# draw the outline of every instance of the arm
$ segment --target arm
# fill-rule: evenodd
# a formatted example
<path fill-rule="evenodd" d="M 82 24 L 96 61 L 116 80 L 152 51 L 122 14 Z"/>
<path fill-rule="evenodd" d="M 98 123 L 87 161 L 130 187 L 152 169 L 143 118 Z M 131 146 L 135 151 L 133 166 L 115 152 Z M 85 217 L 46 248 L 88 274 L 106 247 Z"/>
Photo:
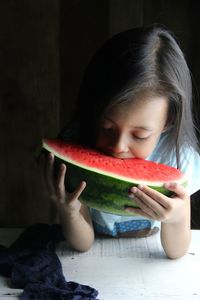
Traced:
<path fill-rule="evenodd" d="M 94 232 L 90 215 L 89 210 L 86 206 L 82 205 L 78 199 L 81 194 L 86 186 L 86 182 L 81 182 L 77 188 L 73 193 L 69 193 L 65 188 L 65 182 L 66 166 L 65 164 L 61 164 L 56 181 L 53 174 L 54 172 L 54 156 L 49 152 L 47 159 L 45 156 L 43 159 L 43 164 L 44 176 L 51 201 L 52 201 L 56 208 L 63 228 L 63 232 L 66 239 L 70 246 L 79 251 L 87 251 L 91 246 L 94 240 Z"/>
<path fill-rule="evenodd" d="M 59 214 L 61 223 L 63 228 L 63 233 L 66 239 L 70 246 L 76 250 L 81 251 L 86 251 L 90 249 L 93 243 L 94 239 L 94 232 L 90 215 L 89 210 L 86 206 L 82 205 L 81 204 L 81 208 L 79 212 L 70 214 L 67 210 L 63 209 Z"/>
<path fill-rule="evenodd" d="M 173 189 L 176 195 L 173 199 L 175 201 L 179 201 L 179 199 L 183 199 L 183 208 L 180 212 L 179 218 L 174 219 L 174 221 L 170 222 L 168 221 L 162 222 L 161 229 L 161 242 L 166 254 L 170 258 L 177 258 L 185 255 L 188 249 L 191 240 L 190 219 L 190 198 L 183 187 L 179 185 L 175 185 Z"/>
<path fill-rule="evenodd" d="M 178 184 L 174 183 L 164 184 L 166 188 L 174 193 L 174 197 L 169 197 L 165 196 L 158 192 L 146 186 L 138 186 L 136 189 L 135 187 L 131 189 L 130 196 L 133 197 L 139 206 L 139 208 L 128 208 L 128 210 L 151 219 L 161 221 L 161 242 L 165 252 L 168 257 L 173 259 L 183 256 L 186 252 L 189 246 L 191 237 L 190 224 L 190 201 L 186 188 Z"/>

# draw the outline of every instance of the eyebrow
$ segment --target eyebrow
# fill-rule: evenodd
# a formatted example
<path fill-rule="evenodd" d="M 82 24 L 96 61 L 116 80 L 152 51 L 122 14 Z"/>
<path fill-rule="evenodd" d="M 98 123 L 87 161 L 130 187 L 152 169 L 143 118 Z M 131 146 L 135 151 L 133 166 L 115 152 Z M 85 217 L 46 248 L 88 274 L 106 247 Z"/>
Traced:
<path fill-rule="evenodd" d="M 128 128 L 137 129 L 148 131 L 153 131 L 153 128 L 146 126 L 131 126 Z M 110 121 L 115 124 L 116 124 L 113 120 L 108 117 L 104 116 L 103 119 Z"/>
<path fill-rule="evenodd" d="M 149 127 L 145 126 L 139 126 L 131 127 L 130 125 L 130 128 L 137 129 L 141 129 L 147 131 L 153 131 L 153 129 Z"/>

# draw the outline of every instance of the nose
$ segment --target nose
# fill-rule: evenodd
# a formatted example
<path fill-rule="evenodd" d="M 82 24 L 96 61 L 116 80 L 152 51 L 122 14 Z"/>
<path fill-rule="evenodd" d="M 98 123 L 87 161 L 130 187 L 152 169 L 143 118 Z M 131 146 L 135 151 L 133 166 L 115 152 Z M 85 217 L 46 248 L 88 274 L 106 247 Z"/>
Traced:
<path fill-rule="evenodd" d="M 129 152 L 129 144 L 128 139 L 124 136 L 116 136 L 112 139 L 109 149 L 113 154 L 114 155 L 122 154 L 125 153 Z"/>

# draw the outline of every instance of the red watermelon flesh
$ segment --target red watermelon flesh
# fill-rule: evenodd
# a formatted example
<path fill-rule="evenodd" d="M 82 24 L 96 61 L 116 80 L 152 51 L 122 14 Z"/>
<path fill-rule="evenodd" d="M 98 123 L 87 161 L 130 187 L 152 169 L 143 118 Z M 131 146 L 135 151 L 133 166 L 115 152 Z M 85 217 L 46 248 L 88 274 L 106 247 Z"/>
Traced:
<path fill-rule="evenodd" d="M 91 171 L 102 174 L 118 178 L 127 181 L 131 182 L 140 181 L 145 181 L 158 184 L 158 183 L 162 184 L 168 181 L 185 181 L 185 177 L 183 173 L 179 170 L 175 168 L 154 162 L 146 160 L 136 158 L 122 159 L 111 157 L 92 149 L 90 149 L 81 145 L 68 143 L 61 141 L 50 139 L 44 139 L 43 143 L 43 147 L 45 148 L 61 159 Z"/>

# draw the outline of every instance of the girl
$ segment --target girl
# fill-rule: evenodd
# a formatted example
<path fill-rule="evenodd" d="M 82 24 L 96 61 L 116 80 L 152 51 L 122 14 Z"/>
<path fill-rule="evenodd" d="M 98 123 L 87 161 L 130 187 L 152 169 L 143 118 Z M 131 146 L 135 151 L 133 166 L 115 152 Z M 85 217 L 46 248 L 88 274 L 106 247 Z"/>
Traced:
<path fill-rule="evenodd" d="M 187 175 L 189 180 L 187 189 L 173 182 L 165 184 L 166 188 L 174 193 L 172 197 L 167 197 L 146 186 L 133 187 L 126 196 L 134 199 L 140 208 L 124 208 L 138 215 L 133 217 L 118 216 L 97 211 L 89 208 L 80 203 L 79 198 L 82 192 L 87 186 L 87 182 L 82 182 L 72 194 L 65 189 L 65 182 L 66 166 L 61 164 L 56 181 L 53 176 L 54 158 L 51 153 L 46 162 L 45 175 L 50 195 L 58 211 L 63 228 L 64 235 L 71 246 L 80 251 L 87 251 L 91 246 L 94 239 L 94 231 L 116 237 L 147 236 L 157 231 L 160 226 L 161 240 L 164 250 L 169 258 L 178 258 L 186 253 L 191 239 L 190 226 L 190 195 L 200 188 L 199 175 L 200 161 L 192 116 L 192 93 L 190 73 L 183 54 L 172 34 L 162 26 L 156 25 L 145 28 L 137 28 L 120 33 L 108 40 L 96 54 L 86 70 L 79 93 L 78 109 L 75 120 L 58 136 L 64 140 L 78 142 L 97 149 L 112 156 L 125 159 L 135 157 L 151 160 L 180 168 Z"/>

